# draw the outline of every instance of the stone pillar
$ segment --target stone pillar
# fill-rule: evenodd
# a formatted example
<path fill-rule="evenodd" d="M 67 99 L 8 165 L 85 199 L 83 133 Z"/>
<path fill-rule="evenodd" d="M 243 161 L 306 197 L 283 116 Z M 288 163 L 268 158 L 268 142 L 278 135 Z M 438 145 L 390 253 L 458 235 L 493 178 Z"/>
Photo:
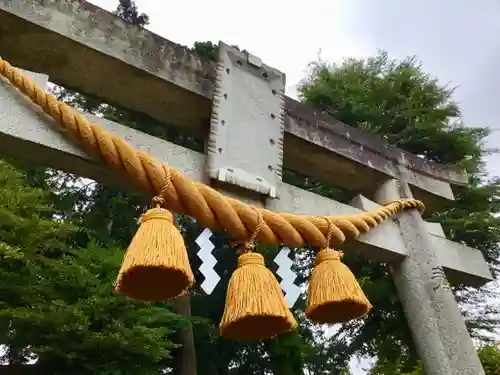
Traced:
<path fill-rule="evenodd" d="M 408 210 L 394 219 L 400 229 L 401 235 L 408 251 L 408 256 L 403 261 L 389 266 L 398 294 L 411 330 L 418 354 L 423 363 L 426 375 L 484 375 L 483 369 L 474 346 L 442 268 L 439 264 L 437 257 L 423 219 L 417 210 Z M 378 203 L 382 203 L 402 198 L 412 198 L 412 194 L 407 183 L 393 179 L 388 181 L 379 188 L 375 198 Z"/>

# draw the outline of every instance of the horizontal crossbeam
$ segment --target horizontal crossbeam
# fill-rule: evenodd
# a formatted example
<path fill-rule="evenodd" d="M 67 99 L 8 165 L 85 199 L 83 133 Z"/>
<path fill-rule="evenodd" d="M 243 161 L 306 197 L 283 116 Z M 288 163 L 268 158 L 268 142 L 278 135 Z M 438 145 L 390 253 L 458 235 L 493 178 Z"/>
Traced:
<path fill-rule="evenodd" d="M 4 80 L 0 80 L 0 152 L 22 159 L 32 164 L 45 165 L 99 181 L 121 187 L 128 186 L 121 176 L 108 168 L 105 164 L 90 157 L 58 130 L 57 125 Z M 206 157 L 203 153 L 196 152 L 110 121 L 94 116 L 88 116 L 91 120 L 103 126 L 111 133 L 121 136 L 138 149 L 148 152 L 159 160 L 179 170 L 192 179 L 204 182 Z M 323 197 L 288 184 L 283 183 L 279 186 L 280 199 L 268 200 L 266 207 L 275 211 L 283 211 L 307 215 L 353 215 L 361 212 L 370 201 L 360 198 L 364 205 L 357 208 Z M 440 261 L 447 272 L 454 275 L 450 280 L 476 286 L 492 280 L 492 276 L 481 252 L 455 243 L 436 234 L 435 239 L 436 247 L 440 249 Z M 358 242 L 346 245 L 364 254 L 370 259 L 387 262 L 393 262 L 403 259 L 406 254 L 406 249 L 400 235 L 398 227 L 391 221 L 387 221 L 368 233 L 361 236 Z M 30 74 L 42 88 L 47 86 L 48 76 L 37 74 Z M 429 227 L 429 232 L 436 233 L 434 228 Z"/>
<path fill-rule="evenodd" d="M 48 74 L 54 82 L 101 98 L 112 104 L 146 114 L 161 121 L 206 136 L 212 102 L 215 65 L 204 61 L 187 49 L 150 32 L 127 24 L 114 15 L 83 1 L 52 0 L 41 3 L 33 0 L 0 0 L 0 49 L 3 58 L 20 67 Z M 409 170 L 408 177 L 416 198 L 425 202 L 428 211 L 437 210 L 444 199 L 454 199 L 450 184 L 461 185 L 468 183 L 464 171 L 427 161 L 382 142 L 287 97 L 286 108 L 283 166 L 323 182 L 369 196 L 374 193 L 373 188 L 390 177 L 397 177 L 400 165 Z"/>

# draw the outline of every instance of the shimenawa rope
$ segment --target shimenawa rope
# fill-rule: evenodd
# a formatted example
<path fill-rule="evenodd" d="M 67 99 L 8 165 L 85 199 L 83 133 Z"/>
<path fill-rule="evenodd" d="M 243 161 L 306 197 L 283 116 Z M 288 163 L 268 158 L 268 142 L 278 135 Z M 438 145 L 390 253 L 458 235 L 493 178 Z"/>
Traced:
<path fill-rule="evenodd" d="M 225 196 L 204 184 L 190 180 L 177 170 L 159 162 L 146 153 L 135 149 L 123 139 L 108 132 L 99 125 L 90 123 L 86 117 L 66 104 L 61 102 L 53 95 L 42 90 L 27 76 L 4 60 L 0 58 L 0 73 L 13 85 L 40 107 L 89 152 L 101 158 L 111 167 L 123 173 L 134 183 L 151 196 L 161 195 L 170 210 L 192 216 L 204 227 L 216 229 L 225 229 L 235 240 L 245 240 L 257 224 L 258 217 L 253 207 L 237 200 Z M 320 248 L 325 242 L 325 237 L 328 232 L 328 221 L 319 216 L 303 216 L 286 213 L 278 213 L 260 208 L 263 219 L 262 227 L 257 238 L 267 244 L 285 244 L 292 247 L 299 248 L 307 244 Z M 370 212 L 349 216 L 331 216 L 325 217 L 334 225 L 333 243 L 339 245 L 347 238 L 354 239 L 396 213 L 408 208 L 424 209 L 423 203 L 412 198 L 393 202 Z M 170 173 L 171 184 L 167 184 Z"/>
<path fill-rule="evenodd" d="M 286 213 L 279 213 L 255 207 L 225 196 L 208 186 L 191 180 L 175 169 L 159 162 L 146 153 L 135 149 L 123 139 L 109 133 L 99 125 L 90 123 L 85 116 L 38 87 L 29 77 L 0 58 L 0 74 L 57 122 L 67 134 L 77 141 L 90 153 L 101 158 L 111 167 L 127 176 L 130 181 L 153 197 L 153 207 L 141 217 L 140 226 L 127 251 L 117 278 L 116 290 L 136 300 L 155 301 L 176 297 L 185 293 L 194 282 L 194 277 L 182 236 L 174 224 L 170 210 L 191 215 L 204 227 L 225 230 L 243 247 L 239 253 L 238 266 L 230 280 L 226 297 L 226 306 L 220 328 L 223 336 L 233 339 L 257 340 L 271 338 L 298 326 L 288 307 L 275 277 L 265 266 L 264 257 L 253 251 L 255 239 L 270 244 L 283 244 L 297 248 L 310 244 L 319 251 L 316 258 L 316 264 L 310 278 L 306 314 L 312 320 L 322 323 L 336 323 L 362 316 L 370 310 L 371 306 L 351 271 L 340 260 L 342 254 L 329 247 L 341 245 L 348 238 L 353 240 L 396 213 L 411 208 L 423 211 L 424 203 L 413 199 L 397 200 L 370 212 L 349 216 L 303 216 Z"/>

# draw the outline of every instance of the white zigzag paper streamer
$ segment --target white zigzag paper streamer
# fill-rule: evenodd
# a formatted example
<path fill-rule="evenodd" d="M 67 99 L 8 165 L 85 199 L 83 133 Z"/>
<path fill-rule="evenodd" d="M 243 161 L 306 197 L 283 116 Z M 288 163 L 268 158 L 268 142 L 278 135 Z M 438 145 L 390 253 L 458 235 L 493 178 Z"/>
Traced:
<path fill-rule="evenodd" d="M 291 270 L 293 262 L 288 256 L 290 252 L 290 249 L 284 246 L 281 251 L 277 255 L 274 259 L 274 262 L 279 266 L 276 272 L 282 279 L 280 285 L 285 294 L 285 299 L 287 303 L 290 308 L 294 305 L 301 293 L 301 289 L 293 283 L 297 277 L 296 273 Z"/>
<path fill-rule="evenodd" d="M 201 288 L 209 295 L 211 294 L 221 278 L 215 271 L 214 268 L 218 260 L 211 254 L 215 246 L 210 239 L 213 233 L 207 228 L 197 237 L 196 242 L 200 249 L 196 255 L 203 261 L 199 269 L 205 279 L 201 285 Z"/>

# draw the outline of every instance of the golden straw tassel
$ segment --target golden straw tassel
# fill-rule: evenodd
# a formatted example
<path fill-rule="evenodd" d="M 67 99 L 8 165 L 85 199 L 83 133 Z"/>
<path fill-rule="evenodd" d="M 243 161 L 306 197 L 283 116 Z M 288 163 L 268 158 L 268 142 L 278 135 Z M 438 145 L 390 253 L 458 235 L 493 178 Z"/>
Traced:
<path fill-rule="evenodd" d="M 184 293 L 194 283 L 194 276 L 190 266 L 189 260 L 183 238 L 173 221 L 173 214 L 160 206 L 165 204 L 162 194 L 171 184 L 169 175 L 167 184 L 158 197 L 153 198 L 153 202 L 156 206 L 145 213 L 140 220 L 140 226 L 125 254 L 117 279 L 115 289 L 121 293 L 133 299 L 147 301 L 159 301 L 176 297 Z"/>
<path fill-rule="evenodd" d="M 254 248 L 254 242 L 260 229 L 262 221 L 262 214 L 257 209 L 258 223 L 250 240 L 244 244 L 239 251 L 238 265 L 229 282 L 224 313 L 220 325 L 220 335 L 226 338 L 236 340 L 266 340 L 296 328 L 297 324 L 285 301 L 283 293 L 274 274 L 265 266 L 264 258 L 261 254 L 253 252 Z"/>
<path fill-rule="evenodd" d="M 372 307 L 355 277 L 348 267 L 341 262 L 342 252 L 336 251 L 329 248 L 334 230 L 333 223 L 328 219 L 329 231 L 326 241 L 325 248 L 319 251 L 316 256 L 316 264 L 313 270 L 309 281 L 306 316 L 317 323 L 324 323 L 333 324 L 348 321 L 362 316 L 369 312 Z"/>

